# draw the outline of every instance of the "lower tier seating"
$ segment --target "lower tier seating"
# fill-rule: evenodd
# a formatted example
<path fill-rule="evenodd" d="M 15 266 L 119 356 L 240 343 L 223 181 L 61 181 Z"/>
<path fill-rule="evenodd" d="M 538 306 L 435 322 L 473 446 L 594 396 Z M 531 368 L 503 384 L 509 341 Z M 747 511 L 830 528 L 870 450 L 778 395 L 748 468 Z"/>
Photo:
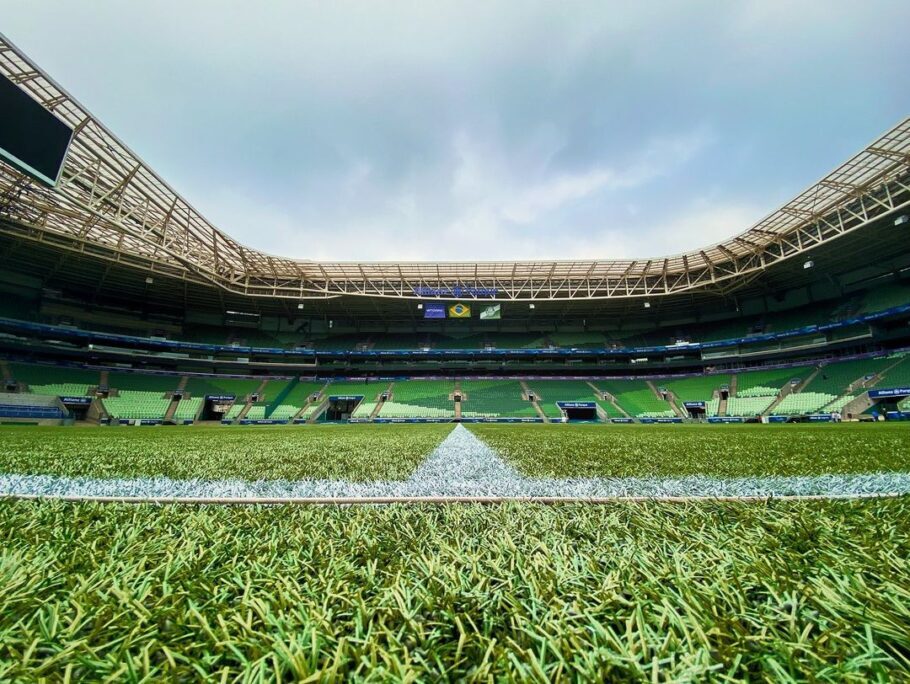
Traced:
<path fill-rule="evenodd" d="M 103 400 L 104 407 L 111 419 L 144 420 L 163 420 L 171 400 L 159 392 L 137 391 L 120 391 L 118 396 L 108 398 Z"/>
<path fill-rule="evenodd" d="M 174 414 L 175 421 L 195 420 L 203 406 L 204 402 L 204 397 L 195 397 L 191 398 L 184 398 L 180 400 Z"/>
<path fill-rule="evenodd" d="M 762 415 L 772 405 L 775 400 L 776 396 L 766 396 L 744 397 L 739 396 L 728 399 L 726 409 L 726 415 L 730 416 L 745 417 L 749 417 Z"/>
<path fill-rule="evenodd" d="M 467 417 L 537 417 L 537 413 L 532 403 L 523 398 L 523 390 L 519 381 L 509 380 L 466 380 L 461 383 L 462 390 L 466 396 L 462 406 L 462 416 Z"/>
<path fill-rule="evenodd" d="M 836 399 L 838 397 L 832 394 L 815 392 L 801 392 L 786 396 L 781 402 L 772 412 L 777 415 L 802 415 L 816 413 Z"/>

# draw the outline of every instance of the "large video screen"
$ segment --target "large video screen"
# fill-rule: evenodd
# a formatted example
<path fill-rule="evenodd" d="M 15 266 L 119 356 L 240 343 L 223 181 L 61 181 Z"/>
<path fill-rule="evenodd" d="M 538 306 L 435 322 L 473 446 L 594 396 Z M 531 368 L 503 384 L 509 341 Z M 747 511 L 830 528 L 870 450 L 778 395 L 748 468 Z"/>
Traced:
<path fill-rule="evenodd" d="M 6 77 L 0 75 L 0 158 L 33 178 L 50 186 L 56 186 L 73 133 L 68 126 L 34 100 Z"/>

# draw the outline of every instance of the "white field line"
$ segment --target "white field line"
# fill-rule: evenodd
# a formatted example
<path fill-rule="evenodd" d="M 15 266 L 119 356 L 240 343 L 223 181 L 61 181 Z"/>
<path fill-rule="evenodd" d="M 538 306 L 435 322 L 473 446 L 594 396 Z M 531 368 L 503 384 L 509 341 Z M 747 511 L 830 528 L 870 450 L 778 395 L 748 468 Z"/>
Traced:
<path fill-rule="evenodd" d="M 878 473 L 811 476 L 722 478 L 699 476 L 668 478 L 572 478 L 564 479 L 526 478 L 506 463 L 487 445 L 459 424 L 406 481 L 351 482 L 335 480 L 261 481 L 152 478 L 97 478 L 18 474 L 0 474 L 0 497 L 167 503 L 249 503 L 270 504 L 293 503 L 340 504 L 425 502 L 430 503 L 528 501 L 547 503 L 575 501 L 602 503 L 621 501 L 661 500 L 666 501 L 717 500 L 763 501 L 772 498 L 856 498 L 910 494 L 910 473 Z"/>

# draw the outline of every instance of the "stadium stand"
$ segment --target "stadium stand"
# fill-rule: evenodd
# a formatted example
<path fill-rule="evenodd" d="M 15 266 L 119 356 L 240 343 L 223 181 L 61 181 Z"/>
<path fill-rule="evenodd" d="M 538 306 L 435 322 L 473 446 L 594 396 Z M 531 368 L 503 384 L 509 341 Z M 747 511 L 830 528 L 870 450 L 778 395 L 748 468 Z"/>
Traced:
<path fill-rule="evenodd" d="M 563 413 L 556 403 L 560 401 L 569 402 L 595 402 L 597 396 L 593 388 L 586 381 L 540 380 L 535 380 L 528 383 L 535 392 L 538 398 L 538 404 L 543 411 L 547 418 L 561 418 Z"/>
<path fill-rule="evenodd" d="M 838 398 L 837 396 L 832 394 L 819 392 L 800 392 L 786 396 L 774 409 L 772 413 L 776 415 L 806 415 L 819 412 L 824 407 Z"/>
<path fill-rule="evenodd" d="M 548 337 L 552 344 L 558 347 L 564 348 L 587 349 L 601 349 L 605 347 L 606 343 L 606 338 L 604 334 L 599 332 L 553 332 Z"/>
<path fill-rule="evenodd" d="M 262 420 L 266 419 L 266 404 L 257 403 L 250 406 L 249 410 L 243 419 L 256 420 Z"/>
<path fill-rule="evenodd" d="M 117 396 L 109 397 L 103 400 L 105 409 L 112 420 L 163 420 L 170 402 L 162 393 L 149 391 L 122 390 Z"/>
<path fill-rule="evenodd" d="M 308 401 L 312 395 L 317 394 L 323 389 L 325 383 L 293 380 L 284 384 L 280 389 L 271 382 L 266 387 L 266 394 L 268 401 L 266 413 L 267 418 L 278 420 L 292 419 Z"/>
<path fill-rule="evenodd" d="M 775 400 L 775 395 L 767 396 L 757 395 L 759 396 L 739 397 L 732 397 L 728 399 L 725 412 L 727 416 L 748 417 L 761 415 L 768 410 Z"/>
<path fill-rule="evenodd" d="M 523 398 L 523 391 L 520 382 L 512 380 L 463 380 L 460 387 L 467 397 L 463 402 L 462 415 L 466 417 L 521 417 L 532 418 L 537 417 L 537 413 L 532 404 Z"/>
<path fill-rule="evenodd" d="M 438 418 L 455 417 L 454 405 L 450 397 L 456 387 L 453 380 L 411 380 L 402 382 L 396 382 L 392 388 L 392 400 L 383 402 L 379 414 L 382 418 Z"/>
<path fill-rule="evenodd" d="M 378 404 L 374 401 L 368 401 L 364 400 L 356 407 L 352 414 L 352 418 L 357 419 L 369 419 Z"/>
<path fill-rule="evenodd" d="M 100 371 L 92 370 L 35 364 L 10 363 L 9 368 L 14 380 L 28 385 L 30 391 L 36 394 L 61 395 L 69 395 L 78 396 L 86 394 L 89 388 L 98 386 L 100 378 Z M 59 389 L 67 389 L 60 393 Z"/>
<path fill-rule="evenodd" d="M 874 375 L 882 371 L 894 362 L 894 360 L 885 358 L 877 359 L 863 359 L 832 363 L 823 366 L 818 373 L 804 389 L 813 392 L 818 392 L 832 394 L 836 397 L 847 392 L 850 385 L 867 376 Z"/>
<path fill-rule="evenodd" d="M 774 369 L 737 373 L 737 382 L 736 398 L 743 398 L 776 396 L 782 388 L 789 384 L 791 380 L 797 379 L 801 381 L 810 375 L 814 369 L 809 367 L 797 367 L 795 368 Z"/>
<path fill-rule="evenodd" d="M 174 419 L 178 422 L 189 420 L 195 420 L 203 406 L 204 402 L 204 397 L 194 397 L 192 398 L 184 398 L 180 400 L 174 413 Z"/>
<path fill-rule="evenodd" d="M 593 384 L 600 389 L 613 395 L 617 404 L 625 410 L 629 415 L 639 417 L 671 417 L 675 415 L 672 409 L 666 401 L 658 397 L 644 380 L 596 380 Z"/>
<path fill-rule="evenodd" d="M 883 378 L 877 383 L 877 387 L 887 388 L 887 387 L 910 386 L 910 353 L 903 356 L 902 360 L 897 361 L 897 365 L 884 371 Z M 891 357 L 890 361 L 893 363 L 897 360 Z"/>
<path fill-rule="evenodd" d="M 714 375 L 688 378 L 655 380 L 654 385 L 665 387 L 675 395 L 680 402 L 708 401 L 724 385 L 729 387 L 731 382 L 731 375 Z"/>
<path fill-rule="evenodd" d="M 239 401 L 234 403 L 224 416 L 224 420 L 237 420 L 245 407 L 245 403 Z"/>
<path fill-rule="evenodd" d="M 151 393 L 155 392 L 162 393 L 175 391 L 179 383 L 179 377 L 175 375 L 151 375 L 139 373 L 111 373 L 107 385 L 112 389 Z"/>
<path fill-rule="evenodd" d="M 199 377 L 193 376 L 188 378 L 185 389 L 193 397 L 204 397 L 208 395 L 220 396 L 229 395 L 234 395 L 237 401 L 241 402 L 250 394 L 257 390 L 262 381 L 254 379 L 243 379 L 223 377 Z"/>

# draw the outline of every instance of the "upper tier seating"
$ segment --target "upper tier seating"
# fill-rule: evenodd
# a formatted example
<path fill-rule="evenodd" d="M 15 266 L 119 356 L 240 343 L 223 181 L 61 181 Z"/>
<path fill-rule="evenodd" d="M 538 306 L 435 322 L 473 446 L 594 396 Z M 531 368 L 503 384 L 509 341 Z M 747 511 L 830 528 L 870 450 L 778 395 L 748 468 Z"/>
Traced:
<path fill-rule="evenodd" d="M 531 402 L 522 398 L 523 391 L 520 382 L 511 380 L 466 380 L 461 383 L 462 391 L 466 394 L 466 398 L 463 402 L 462 413 L 463 417 L 537 417 L 537 413 Z"/>
<path fill-rule="evenodd" d="M 145 420 L 158 420 L 163 419 L 170 403 L 169 399 L 159 392 L 139 391 L 121 391 L 118 396 L 108 398 L 103 400 L 106 411 L 112 419 Z"/>
<path fill-rule="evenodd" d="M 591 332 L 555 332 L 550 334 L 549 338 L 552 343 L 560 348 L 593 349 L 603 349 L 606 345 L 606 336 L 601 332 L 589 331 Z"/>

